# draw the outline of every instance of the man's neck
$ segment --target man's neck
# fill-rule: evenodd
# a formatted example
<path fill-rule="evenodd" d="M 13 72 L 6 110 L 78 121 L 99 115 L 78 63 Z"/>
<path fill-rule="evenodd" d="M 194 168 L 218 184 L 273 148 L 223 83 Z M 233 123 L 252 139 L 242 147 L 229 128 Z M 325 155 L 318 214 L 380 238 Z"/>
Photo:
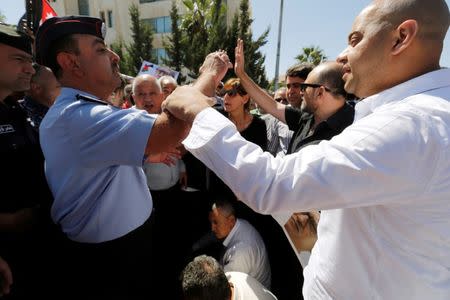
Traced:
<path fill-rule="evenodd" d="M 4 103 L 4 101 L 11 93 L 12 95 L 12 91 L 4 90 L 0 90 L 0 102 Z"/>
<path fill-rule="evenodd" d="M 315 127 L 322 122 L 327 120 L 329 118 L 335 114 L 345 105 L 345 101 L 343 102 L 339 102 L 335 100 L 330 100 L 337 102 L 333 105 L 328 105 L 322 109 L 317 109 L 314 113 L 314 127 Z"/>
<path fill-rule="evenodd" d="M 112 93 L 114 91 L 100 91 L 99 89 L 91 87 L 92 86 L 86 86 L 83 80 L 79 80 L 78 82 L 71 80 L 60 79 L 61 86 L 64 87 L 76 89 L 90 94 L 102 100 L 107 101 L 107 100 Z"/>

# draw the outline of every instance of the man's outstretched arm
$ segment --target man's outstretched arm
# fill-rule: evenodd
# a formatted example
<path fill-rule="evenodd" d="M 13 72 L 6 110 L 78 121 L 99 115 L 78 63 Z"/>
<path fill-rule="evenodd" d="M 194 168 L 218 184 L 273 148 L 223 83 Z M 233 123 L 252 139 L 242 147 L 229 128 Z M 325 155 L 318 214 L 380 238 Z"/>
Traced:
<path fill-rule="evenodd" d="M 251 98 L 262 108 L 268 113 L 272 115 L 284 123 L 286 123 L 285 114 L 285 109 L 286 105 L 277 102 L 263 89 L 256 84 L 248 75 L 245 71 L 244 67 L 245 63 L 244 58 L 244 45 L 243 41 L 239 38 L 235 51 L 235 63 L 234 67 L 236 75 L 240 78 L 240 81 L 242 85 Z"/>

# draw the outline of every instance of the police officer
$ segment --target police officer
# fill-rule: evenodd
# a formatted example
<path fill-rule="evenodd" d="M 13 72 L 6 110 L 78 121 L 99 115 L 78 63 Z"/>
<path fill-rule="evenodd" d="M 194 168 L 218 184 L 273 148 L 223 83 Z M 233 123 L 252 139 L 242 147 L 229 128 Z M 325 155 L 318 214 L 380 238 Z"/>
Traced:
<path fill-rule="evenodd" d="M 43 165 L 44 161 L 37 134 L 28 121 L 26 114 L 10 95 L 21 92 L 29 89 L 31 76 L 35 73 L 32 64 L 32 51 L 30 39 L 16 31 L 15 27 L 0 23 L 0 163 L 1 167 L 0 178 L 0 188 L 2 195 L 0 199 L 0 253 L 10 266 L 14 277 L 14 283 L 11 288 L 10 299 L 37 297 L 46 287 L 40 279 L 44 278 L 40 273 L 44 266 L 50 267 L 49 259 L 52 250 L 44 250 L 44 248 L 54 248 L 47 231 L 51 226 L 49 209 L 52 198 L 46 182 Z"/>
<path fill-rule="evenodd" d="M 126 299 L 149 298 L 155 287 L 152 276 L 152 198 L 146 184 L 146 178 L 142 168 L 143 161 L 149 157 L 159 161 L 164 152 L 169 152 L 177 146 L 187 130 L 184 122 L 170 118 L 165 112 L 156 117 L 142 110 L 132 109 L 122 110 L 104 101 L 120 84 L 119 57 L 107 47 L 104 41 L 106 25 L 98 18 L 79 16 L 67 16 L 50 18 L 42 24 L 36 35 L 37 63 L 50 67 L 62 86 L 60 95 L 45 116 L 40 126 L 41 145 L 45 156 L 47 178 L 55 199 L 52 208 L 52 216 L 72 242 L 73 248 L 65 263 L 68 288 L 81 297 L 88 295 L 104 299 L 112 297 Z"/>

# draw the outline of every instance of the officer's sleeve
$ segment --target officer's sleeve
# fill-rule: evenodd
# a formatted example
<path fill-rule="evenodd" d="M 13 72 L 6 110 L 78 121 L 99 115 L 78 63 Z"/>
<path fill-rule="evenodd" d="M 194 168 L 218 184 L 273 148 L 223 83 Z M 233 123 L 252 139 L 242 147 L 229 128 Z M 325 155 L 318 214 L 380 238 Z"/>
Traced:
<path fill-rule="evenodd" d="M 126 109 L 122 110 L 106 105 L 86 104 L 72 114 L 69 123 L 69 131 L 74 134 L 74 147 L 79 147 L 80 156 L 79 161 L 83 164 L 89 167 L 93 167 L 117 165 L 125 165 L 142 166 L 146 144 L 156 117 L 142 110 L 132 109 Z"/>

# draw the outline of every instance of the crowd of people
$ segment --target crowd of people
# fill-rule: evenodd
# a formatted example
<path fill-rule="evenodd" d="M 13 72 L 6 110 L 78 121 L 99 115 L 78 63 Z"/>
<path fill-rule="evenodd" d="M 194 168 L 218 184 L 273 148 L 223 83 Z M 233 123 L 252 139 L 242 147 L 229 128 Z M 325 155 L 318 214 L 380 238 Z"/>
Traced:
<path fill-rule="evenodd" d="M 375 0 L 356 17 L 348 39 L 348 46 L 336 60 L 319 64 L 299 63 L 286 70 L 286 86 L 272 93 L 258 86 L 246 72 L 244 42 L 238 39 L 234 59 L 221 50 L 207 55 L 193 84 L 180 87 L 174 77 L 137 74 L 134 78 L 120 73 L 118 56 L 106 46 L 103 20 L 85 15 L 48 18 L 39 28 L 34 39 L 6 24 L 0 24 L 0 135 L 1 185 L 5 191 L 0 204 L 0 297 L 7 299 L 55 298 L 66 299 L 304 299 L 449 299 L 450 291 L 450 71 L 438 65 L 450 20 L 449 10 L 444 0 Z M 222 81 L 231 68 L 235 76 Z"/>

